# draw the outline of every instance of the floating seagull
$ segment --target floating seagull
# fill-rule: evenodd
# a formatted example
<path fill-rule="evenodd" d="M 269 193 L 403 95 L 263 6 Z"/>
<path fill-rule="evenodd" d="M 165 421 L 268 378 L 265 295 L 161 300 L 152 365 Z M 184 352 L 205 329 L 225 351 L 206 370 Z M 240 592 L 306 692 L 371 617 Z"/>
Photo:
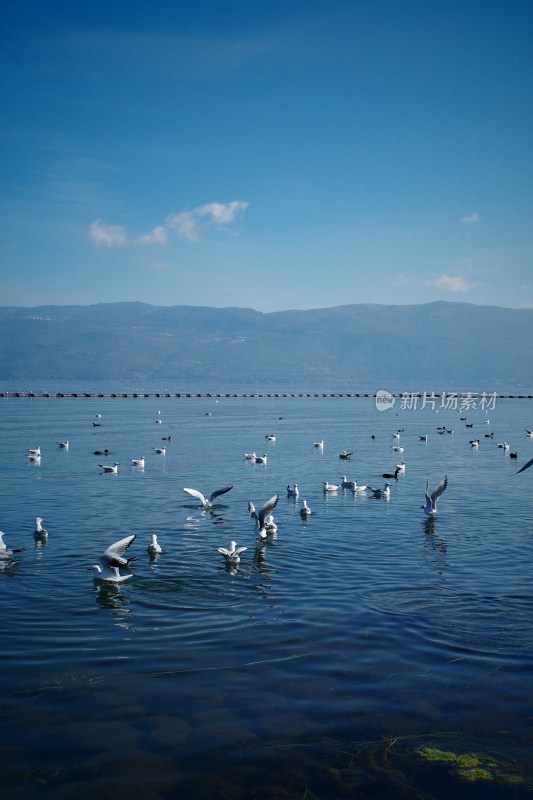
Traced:
<path fill-rule="evenodd" d="M 229 491 L 234 487 L 231 485 L 216 490 L 212 492 L 207 499 L 201 492 L 197 490 L 183 487 L 183 491 L 201 501 L 201 503 L 203 508 L 206 509 L 211 508 L 215 499 L 219 496 L 224 494 Z"/>
<path fill-rule="evenodd" d="M 256 513 L 253 503 L 249 502 L 248 507 L 248 511 L 250 515 L 255 521 L 256 528 L 258 532 L 258 536 L 262 541 L 266 540 L 268 531 L 266 525 L 266 520 L 278 503 L 279 495 L 277 494 L 268 500 L 266 504 L 262 507 L 260 511 Z"/>
<path fill-rule="evenodd" d="M 533 438 L 533 430 L 527 429 L 525 429 L 526 436 L 529 438 Z"/>
<path fill-rule="evenodd" d="M 297 483 L 294 483 L 293 487 L 292 489 L 290 485 L 287 485 L 287 496 L 297 498 L 299 495 L 299 491 Z"/>
<path fill-rule="evenodd" d="M 406 470 L 406 464 L 404 460 L 402 460 L 401 463 L 396 465 L 396 469 L 399 475 L 400 474 L 405 474 Z"/>
<path fill-rule="evenodd" d="M 324 447 L 324 441 L 322 440 L 317 442 L 316 442 L 312 445 L 316 448 L 323 449 Z"/>
<path fill-rule="evenodd" d="M 266 465 L 268 457 L 266 453 L 262 455 L 264 456 L 256 456 L 255 459 L 255 463 L 258 464 L 262 464 Z"/>
<path fill-rule="evenodd" d="M 254 460 L 255 462 L 256 457 L 257 457 L 255 452 L 251 452 L 249 453 L 244 453 L 244 458 L 250 460 Z"/>
<path fill-rule="evenodd" d="M 368 485 L 359 485 L 358 486 L 357 481 L 353 481 L 354 486 L 353 484 L 352 490 L 354 493 L 364 493 L 368 489 Z"/>
<path fill-rule="evenodd" d="M 394 473 L 384 473 L 383 472 L 382 477 L 386 479 L 397 479 L 398 475 L 401 471 L 398 466 L 397 466 Z"/>
<path fill-rule="evenodd" d="M 69 440 L 62 442 L 57 442 L 59 448 L 62 449 L 68 450 L 69 448 Z"/>
<path fill-rule="evenodd" d="M 155 423 L 158 424 L 162 424 L 162 423 L 161 419 L 157 418 L 156 420 L 155 418 Z"/>
<path fill-rule="evenodd" d="M 131 464 L 133 467 L 137 467 L 143 469 L 144 469 L 145 463 L 145 459 L 143 455 L 140 459 L 131 459 Z"/>
<path fill-rule="evenodd" d="M 519 473 L 524 471 L 533 465 L 533 459 L 531 459 L 522 466 L 515 474 L 519 474 Z"/>
<path fill-rule="evenodd" d="M 354 484 L 354 480 L 349 480 L 348 481 L 347 476 L 341 476 L 341 487 L 344 489 L 353 489 Z"/>
<path fill-rule="evenodd" d="M 0 531 L 0 559 L 4 560 L 9 560 L 13 554 L 23 551 L 25 549 L 24 547 L 12 549 L 8 548 L 3 540 L 4 532 Z"/>
<path fill-rule="evenodd" d="M 393 446 L 392 449 L 395 452 L 403 453 L 404 451 L 404 447 L 402 446 Z"/>
<path fill-rule="evenodd" d="M 94 451 L 94 455 L 108 455 L 112 452 L 110 450 L 106 449 L 102 450 L 98 450 Z"/>
<path fill-rule="evenodd" d="M 479 448 L 480 440 L 478 439 L 473 439 L 475 440 L 470 440 L 470 442 L 469 442 L 472 448 L 477 449 Z"/>
<path fill-rule="evenodd" d="M 41 460 L 41 455 L 34 455 L 30 454 L 27 456 L 29 461 L 38 464 L 40 464 Z"/>
<path fill-rule="evenodd" d="M 307 503 L 305 499 L 302 506 L 300 510 L 300 514 L 302 518 L 306 518 L 312 514 L 312 512 Z"/>
<path fill-rule="evenodd" d="M 427 435 L 419 435 L 419 440 L 422 441 L 427 442 Z"/>
<path fill-rule="evenodd" d="M 390 485 L 387 481 L 383 488 L 374 488 L 367 486 L 367 490 L 373 493 L 373 497 L 380 498 L 386 497 L 387 499 L 390 495 Z"/>
<path fill-rule="evenodd" d="M 99 413 L 98 413 L 94 416 L 97 418 L 101 418 L 103 416 Z"/>
<path fill-rule="evenodd" d="M 157 454 L 164 455 L 166 454 L 166 448 L 164 447 L 160 448 L 154 448 L 154 452 Z"/>
<path fill-rule="evenodd" d="M 437 501 L 447 487 L 447 477 L 446 475 L 433 492 L 429 495 L 429 478 L 427 478 L 425 492 L 426 502 L 422 507 L 427 515 L 432 515 L 436 514 L 437 506 Z"/>
<path fill-rule="evenodd" d="M 330 484 L 326 481 L 323 482 L 324 492 L 326 493 L 330 493 L 337 492 L 340 487 L 340 485 Z"/>
<path fill-rule="evenodd" d="M 88 568 L 95 570 L 98 574 L 98 579 L 117 583 L 129 580 L 132 576 L 131 574 L 125 575 L 121 575 L 119 569 L 127 565 L 136 557 L 124 558 L 123 554 L 129 547 L 135 538 L 135 533 L 118 541 L 109 547 L 102 555 L 99 560 L 100 563 Z"/>
<path fill-rule="evenodd" d="M 41 523 L 45 520 L 40 517 L 36 517 L 35 521 L 35 525 L 34 536 L 37 541 L 47 541 L 48 537 L 48 532 L 43 528 Z"/>
<path fill-rule="evenodd" d="M 506 442 L 505 441 L 497 444 L 497 447 L 501 449 L 506 450 L 510 449 L 510 445 Z"/>
<path fill-rule="evenodd" d="M 392 438 L 399 440 L 400 438 L 400 431 L 395 432 L 397 433 L 392 434 Z"/>
<path fill-rule="evenodd" d="M 277 524 L 275 522 L 274 517 L 271 513 L 265 517 L 265 529 L 267 534 L 273 534 L 277 532 L 278 528 Z"/>
<path fill-rule="evenodd" d="M 274 434 L 270 434 L 265 436 L 265 437 L 268 441 L 275 442 L 276 440 L 276 436 Z"/>
<path fill-rule="evenodd" d="M 105 473 L 117 474 L 118 470 L 118 462 L 116 462 L 112 465 L 104 465 L 100 464 L 98 465 L 103 471 Z"/>
<path fill-rule="evenodd" d="M 35 456 L 40 457 L 41 455 L 41 450 L 39 446 L 38 448 L 36 448 L 28 449 L 27 455 L 30 456 Z"/>
<path fill-rule="evenodd" d="M 353 454 L 353 452 L 341 451 L 342 452 L 338 455 L 340 459 L 349 460 Z"/>
<path fill-rule="evenodd" d="M 218 552 L 222 554 L 228 564 L 236 564 L 240 562 L 240 554 L 248 549 L 245 547 L 237 547 L 237 543 L 231 540 L 229 549 L 222 547 L 218 547 Z"/>
<path fill-rule="evenodd" d="M 162 549 L 160 545 L 157 540 L 157 535 L 152 533 L 151 537 L 151 541 L 148 546 L 148 551 L 150 555 L 157 555 L 161 553 Z"/>

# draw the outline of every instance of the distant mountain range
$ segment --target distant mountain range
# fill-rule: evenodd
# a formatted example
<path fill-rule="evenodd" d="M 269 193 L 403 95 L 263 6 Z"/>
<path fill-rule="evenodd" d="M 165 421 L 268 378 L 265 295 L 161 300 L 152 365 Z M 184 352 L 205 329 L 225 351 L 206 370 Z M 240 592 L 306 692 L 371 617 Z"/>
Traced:
<path fill-rule="evenodd" d="M 507 387 L 533 387 L 533 309 L 514 309 L 449 302 L 399 306 L 360 304 L 312 310 L 263 313 L 251 309 L 184 306 L 166 307 L 130 302 L 77 306 L 0 307 L 0 381 L 82 380 L 139 383 L 147 381 L 195 387 L 200 391 L 214 391 L 226 388 L 260 391 L 362 391 L 388 389 L 450 391 L 479 390 L 504 392 Z"/>

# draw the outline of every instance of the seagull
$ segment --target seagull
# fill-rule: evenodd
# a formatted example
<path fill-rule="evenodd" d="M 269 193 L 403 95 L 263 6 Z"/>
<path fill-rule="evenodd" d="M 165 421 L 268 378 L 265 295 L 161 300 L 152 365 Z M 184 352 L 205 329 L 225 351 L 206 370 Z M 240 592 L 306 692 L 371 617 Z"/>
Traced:
<path fill-rule="evenodd" d="M 109 455 L 111 451 L 107 449 L 103 449 L 105 450 L 98 450 L 94 451 L 94 455 Z"/>
<path fill-rule="evenodd" d="M 519 474 L 519 473 L 524 471 L 533 465 L 533 459 L 531 459 L 522 466 L 515 474 Z"/>
<path fill-rule="evenodd" d="M 234 487 L 231 485 L 216 490 L 212 492 L 207 499 L 201 492 L 197 490 L 183 487 L 183 491 L 192 496 L 198 499 L 201 503 L 203 508 L 206 509 L 211 508 L 215 499 L 219 496 L 231 490 Z"/>
<path fill-rule="evenodd" d="M 240 554 L 248 549 L 245 547 L 237 547 L 237 543 L 231 540 L 229 549 L 222 547 L 218 547 L 218 552 L 222 554 L 228 564 L 236 564 L 240 562 Z"/>
<path fill-rule="evenodd" d="M 57 442 L 58 445 L 60 449 L 63 449 L 68 450 L 69 448 L 69 441 L 67 440 L 63 442 Z"/>
<path fill-rule="evenodd" d="M 324 442 L 322 439 L 321 441 L 316 442 L 312 445 L 316 448 L 321 449 L 325 448 L 324 447 Z"/>
<path fill-rule="evenodd" d="M 369 487 L 366 485 L 359 485 L 358 486 L 357 481 L 353 481 L 354 486 L 353 484 L 352 490 L 354 493 L 364 493 Z"/>
<path fill-rule="evenodd" d="M 36 448 L 28 449 L 27 455 L 30 457 L 33 456 L 40 457 L 41 455 L 41 451 L 39 446 L 38 448 Z"/>
<path fill-rule="evenodd" d="M 403 453 L 404 451 L 404 447 L 402 446 L 393 446 L 392 449 L 394 452 Z"/>
<path fill-rule="evenodd" d="M 276 440 L 276 436 L 274 434 L 270 434 L 265 436 L 265 437 L 268 441 L 275 442 Z"/>
<path fill-rule="evenodd" d="M 338 455 L 340 459 L 349 460 L 353 454 L 353 452 L 341 451 L 342 452 Z"/>
<path fill-rule="evenodd" d="M 419 440 L 422 441 L 427 442 L 427 435 L 419 435 Z"/>
<path fill-rule="evenodd" d="M 258 464 L 262 464 L 266 465 L 267 463 L 267 459 L 268 457 L 266 453 L 262 455 L 264 456 L 256 456 L 255 459 L 255 463 Z"/>
<path fill-rule="evenodd" d="M 299 491 L 298 486 L 295 482 L 292 489 L 289 483 L 287 486 L 287 496 L 297 498 L 299 495 Z"/>
<path fill-rule="evenodd" d="M 386 498 L 390 497 L 390 485 L 387 481 L 383 488 L 373 488 L 369 486 L 366 487 L 369 492 L 370 490 L 373 494 L 373 497 L 380 498 Z"/>
<path fill-rule="evenodd" d="M 267 534 L 273 534 L 277 532 L 278 527 L 276 523 L 272 514 L 268 514 L 265 519 L 265 529 Z"/>
<path fill-rule="evenodd" d="M 114 462 L 114 464 L 112 465 L 105 465 L 99 464 L 98 466 L 102 469 L 104 473 L 117 474 L 118 470 L 118 462 Z"/>
<path fill-rule="evenodd" d="M 164 447 L 160 447 L 162 448 L 154 448 L 154 452 L 157 454 L 164 455 L 166 454 L 166 448 Z"/>
<path fill-rule="evenodd" d="M 300 514 L 302 518 L 306 518 L 312 514 L 312 512 L 308 505 L 306 500 L 304 500 L 302 506 L 300 510 Z"/>
<path fill-rule="evenodd" d="M 255 462 L 256 457 L 257 457 L 255 452 L 251 452 L 249 453 L 244 453 L 244 458 L 250 460 L 254 460 Z"/>
<path fill-rule="evenodd" d="M 347 480 L 347 476 L 342 476 L 341 479 L 341 484 L 340 484 L 343 489 L 352 489 L 354 485 L 354 481 L 352 480 Z"/>
<path fill-rule="evenodd" d="M 102 555 L 99 560 L 100 563 L 88 568 L 94 570 L 98 573 L 97 578 L 101 580 L 109 581 L 117 583 L 129 580 L 132 576 L 131 574 L 125 575 L 120 574 L 120 567 L 127 566 L 136 557 L 124 558 L 123 554 L 129 547 L 137 535 L 133 534 L 118 541 L 109 547 Z"/>
<path fill-rule="evenodd" d="M 497 447 L 501 449 L 506 450 L 510 449 L 510 445 L 506 442 L 505 441 L 497 444 Z"/>
<path fill-rule="evenodd" d="M 157 418 L 156 418 L 154 422 L 156 423 L 154 424 L 162 424 L 161 419 Z"/>
<path fill-rule="evenodd" d="M 337 492 L 339 488 L 340 485 L 332 484 L 330 484 L 326 481 L 324 481 L 323 484 L 324 489 L 324 493 L 330 493 Z"/>
<path fill-rule="evenodd" d="M 432 515 L 436 514 L 437 501 L 447 487 L 447 477 L 446 475 L 433 492 L 429 495 L 429 478 L 427 478 L 425 492 L 426 502 L 424 506 L 421 506 L 427 515 Z"/>
<path fill-rule="evenodd" d="M 45 520 L 40 517 L 36 517 L 35 521 L 35 525 L 34 536 L 37 541 L 47 541 L 48 537 L 48 532 L 43 528 L 41 523 Z"/>
<path fill-rule="evenodd" d="M 157 535 L 152 533 L 151 537 L 151 541 L 148 546 L 148 551 L 150 555 L 157 555 L 161 553 L 162 549 L 160 545 L 157 540 Z"/>
<path fill-rule="evenodd" d="M 38 455 L 28 454 L 28 460 L 31 462 L 36 463 L 40 465 L 41 459 L 41 455 Z"/>
<path fill-rule="evenodd" d="M 278 503 L 279 495 L 277 494 L 268 500 L 266 504 L 257 513 L 253 504 L 254 503 L 249 502 L 248 507 L 248 511 L 250 515 L 255 521 L 256 528 L 258 532 L 258 536 L 262 541 L 266 540 L 268 531 L 266 524 L 266 520 Z"/>
<path fill-rule="evenodd" d="M 396 465 L 396 471 L 400 474 L 405 474 L 406 469 L 406 465 L 404 460 L 402 460 L 401 463 Z"/>
<path fill-rule="evenodd" d="M 143 455 L 140 459 L 131 459 L 131 464 L 133 467 L 137 467 L 143 469 L 144 469 L 145 463 L 145 459 Z"/>
<path fill-rule="evenodd" d="M 399 440 L 400 438 L 400 431 L 395 432 L 397 433 L 392 434 L 392 438 Z"/>
<path fill-rule="evenodd" d="M 533 430 L 527 429 L 525 429 L 525 433 L 528 438 L 533 438 Z"/>
<path fill-rule="evenodd" d="M 478 439 L 473 439 L 475 440 L 470 440 L 470 442 L 469 442 L 472 448 L 477 449 L 479 448 L 480 440 Z"/>
<path fill-rule="evenodd" d="M 12 549 L 8 548 L 3 540 L 4 532 L 0 531 L 0 559 L 5 561 L 10 559 L 13 554 L 23 551 L 25 549 L 24 547 Z"/>

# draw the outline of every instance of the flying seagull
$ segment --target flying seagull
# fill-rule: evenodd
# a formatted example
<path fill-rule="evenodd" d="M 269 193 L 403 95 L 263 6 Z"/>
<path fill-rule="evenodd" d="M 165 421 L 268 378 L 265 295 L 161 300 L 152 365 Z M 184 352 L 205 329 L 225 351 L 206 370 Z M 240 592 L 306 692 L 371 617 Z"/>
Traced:
<path fill-rule="evenodd" d="M 426 502 L 422 507 L 427 515 L 434 515 L 436 512 L 437 501 L 447 487 L 447 477 L 446 475 L 433 492 L 429 495 L 429 478 L 427 478 L 425 492 Z"/>
<path fill-rule="evenodd" d="M 216 490 L 212 492 L 207 499 L 200 491 L 193 489 L 184 487 L 183 491 L 192 496 L 200 500 L 201 504 L 204 509 L 211 508 L 215 499 L 219 496 L 231 490 L 234 486 L 227 486 Z"/>
<path fill-rule="evenodd" d="M 135 557 L 126 558 L 122 555 L 129 547 L 135 538 L 135 533 L 118 541 L 105 550 L 99 560 L 99 564 L 96 564 L 89 568 L 94 570 L 98 573 L 97 577 L 101 580 L 109 581 L 117 583 L 129 580 L 132 576 L 131 574 L 125 575 L 120 574 L 120 567 L 127 566 Z"/>
<path fill-rule="evenodd" d="M 259 512 L 256 512 L 255 507 L 252 502 L 249 502 L 248 507 L 248 511 L 250 515 L 255 521 L 256 528 L 258 532 L 258 537 L 262 540 L 266 540 L 268 531 L 269 533 L 267 518 L 278 504 L 279 495 L 277 494 L 268 500 L 266 504 L 261 508 Z"/>

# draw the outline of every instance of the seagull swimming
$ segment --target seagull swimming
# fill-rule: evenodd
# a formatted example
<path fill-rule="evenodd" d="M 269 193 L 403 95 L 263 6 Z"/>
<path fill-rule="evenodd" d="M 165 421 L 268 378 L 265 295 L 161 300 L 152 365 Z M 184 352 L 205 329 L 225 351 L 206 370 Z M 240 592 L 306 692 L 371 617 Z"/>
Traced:
<path fill-rule="evenodd" d="M 274 515 L 270 514 L 265 517 L 265 529 L 267 534 L 273 534 L 277 532 L 278 528 L 273 516 Z"/>
<path fill-rule="evenodd" d="M 162 448 L 154 448 L 154 452 L 157 454 L 161 455 L 165 455 L 166 453 L 166 448 L 164 447 L 160 447 Z"/>
<path fill-rule="evenodd" d="M 324 481 L 323 484 L 324 493 L 332 493 L 337 492 L 340 487 L 340 485 L 332 484 L 330 484 L 326 481 Z"/>
<path fill-rule="evenodd" d="M 145 459 L 143 455 L 140 459 L 131 459 L 131 466 L 139 468 L 144 469 L 145 463 Z"/>
<path fill-rule="evenodd" d="M 269 441 L 274 442 L 276 441 L 276 436 L 273 434 L 269 434 L 264 437 Z"/>
<path fill-rule="evenodd" d="M 23 551 L 25 549 L 24 547 L 12 549 L 8 548 L 3 540 L 4 532 L 0 530 L 0 560 L 6 561 L 10 559 L 13 554 Z"/>
<path fill-rule="evenodd" d="M 237 543 L 231 540 L 229 549 L 222 547 L 218 547 L 218 552 L 222 554 L 228 564 L 236 564 L 240 562 L 240 554 L 248 549 L 245 547 L 237 547 Z"/>
<path fill-rule="evenodd" d="M 406 470 L 406 464 L 404 460 L 402 460 L 401 463 L 396 465 L 396 471 L 400 474 L 405 474 Z"/>
<path fill-rule="evenodd" d="M 386 498 L 390 497 L 390 485 L 387 481 L 383 488 L 374 488 L 367 486 L 367 490 L 373 493 L 373 497 L 380 498 Z"/>
<path fill-rule="evenodd" d="M 299 495 L 299 491 L 297 483 L 294 483 L 293 487 L 292 489 L 289 483 L 287 486 L 287 496 L 289 497 L 293 497 L 297 498 Z"/>
<path fill-rule="evenodd" d="M 425 492 L 426 502 L 422 507 L 427 515 L 432 515 L 436 514 L 437 506 L 437 501 L 447 487 L 447 477 L 446 475 L 433 492 L 429 495 L 429 478 L 427 478 Z"/>
<path fill-rule="evenodd" d="M 255 525 L 258 532 L 258 538 L 264 541 L 267 537 L 268 531 L 266 521 L 268 517 L 277 505 L 280 496 L 276 494 L 268 500 L 266 504 L 261 508 L 259 512 L 256 512 L 255 507 L 252 502 L 249 502 L 248 507 L 248 511 L 250 515 L 255 521 Z"/>
<path fill-rule="evenodd" d="M 36 517 L 35 521 L 35 525 L 34 536 L 37 541 L 47 541 L 48 537 L 48 532 L 43 528 L 41 523 L 45 520 L 40 517 Z"/>
<path fill-rule="evenodd" d="M 32 456 L 40 457 L 41 455 L 41 450 L 39 446 L 38 448 L 36 448 L 28 449 L 27 456 L 31 457 Z"/>
<path fill-rule="evenodd" d="M 256 456 L 255 459 L 255 463 L 258 464 L 262 464 L 266 465 L 267 463 L 267 459 L 268 457 L 266 453 L 262 455 L 264 456 Z"/>
<path fill-rule="evenodd" d="M 302 518 L 306 518 L 312 514 L 312 512 L 308 505 L 306 500 L 304 500 L 302 506 L 300 510 L 300 514 Z"/>
<path fill-rule="evenodd" d="M 353 481 L 354 486 L 353 484 L 352 490 L 354 493 L 364 493 L 369 487 L 366 485 L 360 485 L 356 482 L 358 481 Z"/>
<path fill-rule="evenodd" d="M 216 490 L 212 492 L 207 499 L 201 492 L 197 490 L 183 487 L 183 491 L 192 496 L 198 499 L 201 503 L 203 508 L 206 509 L 211 508 L 215 499 L 219 496 L 228 492 L 234 487 L 231 485 Z"/>
<path fill-rule="evenodd" d="M 339 458 L 345 460 L 349 460 L 353 454 L 353 452 L 341 451 L 339 454 Z"/>
<path fill-rule="evenodd" d="M 316 448 L 323 449 L 324 447 L 324 441 L 322 440 L 317 442 L 316 442 L 312 445 Z"/>
<path fill-rule="evenodd" d="M 117 583 L 129 580 L 132 576 L 131 574 L 125 575 L 120 574 L 120 567 L 127 566 L 136 557 L 124 558 L 123 554 L 129 547 L 137 535 L 133 534 L 118 541 L 110 546 L 102 555 L 99 560 L 99 564 L 96 564 L 89 568 L 94 570 L 98 573 L 97 578 L 101 580 L 109 581 Z"/>
<path fill-rule="evenodd" d="M 403 453 L 404 451 L 404 447 L 402 446 L 393 446 L 392 449 L 394 452 Z"/>
<path fill-rule="evenodd" d="M 105 465 L 99 464 L 98 466 L 102 469 L 104 473 L 117 474 L 118 470 L 118 462 L 116 462 L 112 465 Z"/>
<path fill-rule="evenodd" d="M 156 534 L 151 534 L 151 540 L 148 546 L 148 551 L 150 555 L 159 555 L 162 551 L 161 545 L 158 543 Z"/>
<path fill-rule="evenodd" d="M 57 442 L 59 448 L 62 449 L 68 450 L 69 448 L 69 441 L 67 440 L 62 442 Z"/>
<path fill-rule="evenodd" d="M 352 480 L 348 480 L 346 475 L 342 476 L 341 477 L 341 484 L 340 484 L 343 489 L 353 489 L 354 485 L 354 481 Z"/>
<path fill-rule="evenodd" d="M 244 458 L 250 460 L 254 460 L 254 462 L 256 458 L 256 454 L 255 452 L 251 452 L 249 453 L 244 453 Z"/>

